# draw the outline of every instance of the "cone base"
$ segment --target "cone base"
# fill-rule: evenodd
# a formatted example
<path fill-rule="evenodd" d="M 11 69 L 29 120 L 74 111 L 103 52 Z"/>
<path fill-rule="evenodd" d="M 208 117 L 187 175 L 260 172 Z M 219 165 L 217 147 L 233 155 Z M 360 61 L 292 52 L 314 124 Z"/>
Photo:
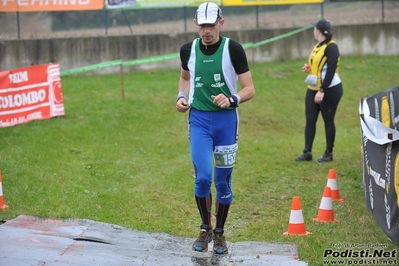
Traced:
<path fill-rule="evenodd" d="M 306 231 L 306 228 L 304 223 L 300 224 L 289 224 L 288 229 L 287 231 L 282 234 L 284 235 L 306 235 L 311 234 L 310 232 Z"/>
<path fill-rule="evenodd" d="M 0 209 L 6 210 L 4 209 L 10 208 L 8 206 L 4 204 L 3 206 L 0 206 Z"/>
<path fill-rule="evenodd" d="M 287 231 L 288 232 L 284 232 L 283 235 L 288 236 L 288 235 L 291 236 L 303 236 L 312 234 L 312 233 L 307 231 L 304 233 L 290 233 Z"/>

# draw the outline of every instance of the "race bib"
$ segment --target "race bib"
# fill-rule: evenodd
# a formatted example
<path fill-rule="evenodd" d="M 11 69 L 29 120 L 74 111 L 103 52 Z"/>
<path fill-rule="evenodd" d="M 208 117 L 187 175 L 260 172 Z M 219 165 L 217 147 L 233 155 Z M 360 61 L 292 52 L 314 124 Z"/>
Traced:
<path fill-rule="evenodd" d="M 306 83 L 312 87 L 317 87 L 317 76 L 315 75 L 308 75 L 305 80 Z"/>
<path fill-rule="evenodd" d="M 232 145 L 222 146 L 216 146 L 214 150 L 214 158 L 216 167 L 224 168 L 228 168 L 233 167 L 235 163 L 236 155 L 238 148 L 238 144 L 236 143 Z"/>

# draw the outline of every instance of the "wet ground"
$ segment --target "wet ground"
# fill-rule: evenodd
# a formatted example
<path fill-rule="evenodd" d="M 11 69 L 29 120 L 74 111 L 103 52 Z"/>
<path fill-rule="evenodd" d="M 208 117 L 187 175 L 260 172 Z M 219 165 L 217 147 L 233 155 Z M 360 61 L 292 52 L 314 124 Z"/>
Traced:
<path fill-rule="evenodd" d="M 120 226 L 87 220 L 74 219 L 68 220 L 40 219 L 36 217 L 21 215 L 0 225 L 0 266 L 24 266 L 29 265 L 64 266 L 68 265 L 89 266 L 109 266 L 140 265 L 144 266 L 161 265 L 180 265 L 184 266 L 195 265 L 237 265 L 300 266 L 308 264 L 298 259 L 297 245 L 290 243 L 248 242 L 238 242 L 234 243 L 228 242 L 229 254 L 225 255 L 217 255 L 212 252 L 212 242 L 209 246 L 209 251 L 204 253 L 191 251 L 191 245 L 194 239 L 178 237 L 162 233 L 151 233 L 133 230 Z"/>

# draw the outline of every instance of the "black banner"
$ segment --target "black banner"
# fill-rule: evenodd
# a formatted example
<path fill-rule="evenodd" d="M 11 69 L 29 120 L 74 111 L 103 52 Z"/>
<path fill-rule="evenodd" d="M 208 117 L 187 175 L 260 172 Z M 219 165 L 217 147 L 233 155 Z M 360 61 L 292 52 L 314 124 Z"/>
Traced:
<path fill-rule="evenodd" d="M 369 115 L 383 123 L 385 126 L 394 129 L 399 130 L 399 86 L 385 91 L 380 92 L 366 99 L 369 110 Z"/>
<path fill-rule="evenodd" d="M 361 100 L 359 111 L 362 133 L 363 183 L 367 208 L 387 236 L 399 247 L 399 203 L 398 199 L 399 189 L 399 116 L 399 87 L 395 87 L 390 89 L 376 94 L 368 98 Z"/>

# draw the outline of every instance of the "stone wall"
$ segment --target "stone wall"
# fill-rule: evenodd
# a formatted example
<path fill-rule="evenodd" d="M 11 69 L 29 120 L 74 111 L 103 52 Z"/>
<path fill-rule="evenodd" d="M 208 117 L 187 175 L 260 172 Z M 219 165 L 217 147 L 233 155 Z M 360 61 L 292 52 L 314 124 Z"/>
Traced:
<path fill-rule="evenodd" d="M 58 62 L 62 70 L 71 69 L 121 59 L 125 61 L 179 52 L 180 46 L 198 36 L 196 32 L 187 33 L 156 35 L 112 36 L 106 37 L 41 39 L 7 40 L 0 41 L 0 70 L 8 70 L 24 66 L 44 64 L 51 62 Z M 333 27 L 333 38 L 338 44 L 342 56 L 389 55 L 399 55 L 399 23 L 356 25 L 345 25 Z M 247 49 L 248 60 L 258 62 L 283 61 L 303 59 L 307 58 L 315 42 L 312 28 L 293 35 L 255 48 Z M 296 30 L 292 28 L 283 28 L 279 29 L 259 29 L 236 31 L 222 31 L 221 35 L 230 37 L 242 43 L 256 43 Z M 145 69 L 168 68 L 180 68 L 179 59 L 137 66 L 134 68 Z M 113 67 L 99 71 L 104 73 L 119 72 L 118 68 Z"/>

